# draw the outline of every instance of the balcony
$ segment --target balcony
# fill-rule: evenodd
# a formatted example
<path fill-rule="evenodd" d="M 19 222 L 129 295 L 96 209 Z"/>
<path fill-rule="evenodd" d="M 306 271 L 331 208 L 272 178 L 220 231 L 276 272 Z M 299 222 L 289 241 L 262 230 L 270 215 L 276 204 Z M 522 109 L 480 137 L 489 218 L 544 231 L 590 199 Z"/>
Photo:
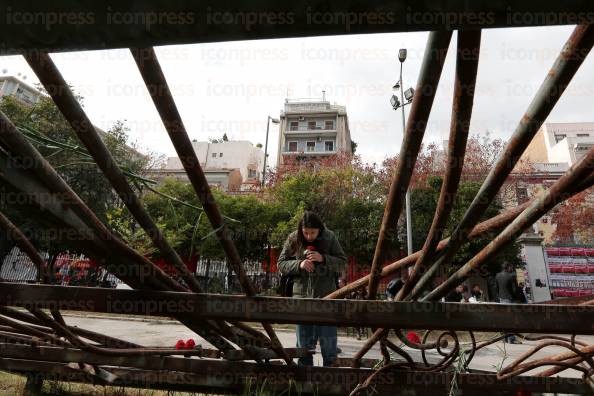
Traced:
<path fill-rule="evenodd" d="M 337 151 L 312 151 L 308 152 L 300 151 L 294 152 L 284 151 L 283 150 L 282 155 L 286 155 L 305 156 L 328 156 L 337 154 Z"/>
<path fill-rule="evenodd" d="M 286 136 L 297 137 L 307 137 L 328 136 L 334 136 L 338 133 L 336 129 L 310 129 L 307 127 L 299 127 L 284 131 Z"/>

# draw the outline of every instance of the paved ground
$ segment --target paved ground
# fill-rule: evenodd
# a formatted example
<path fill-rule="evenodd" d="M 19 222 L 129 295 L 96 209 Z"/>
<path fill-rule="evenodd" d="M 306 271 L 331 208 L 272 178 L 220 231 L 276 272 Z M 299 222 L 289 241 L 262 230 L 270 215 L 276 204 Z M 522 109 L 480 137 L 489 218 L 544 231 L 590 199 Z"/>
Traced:
<path fill-rule="evenodd" d="M 147 346 L 169 346 L 173 347 L 178 339 L 194 338 L 197 344 L 209 345 L 184 326 L 170 321 L 156 321 L 126 320 L 99 318 L 91 318 L 65 315 L 68 324 L 81 327 Z M 500 367 L 502 363 L 508 364 L 534 346 L 538 342 L 525 342 L 520 345 L 513 345 L 500 342 L 479 350 L 471 365 L 471 369 L 492 370 L 496 367 Z M 341 357 L 349 357 L 354 355 L 364 343 L 364 340 L 357 340 L 351 336 L 339 336 L 338 343 L 342 351 Z M 284 346 L 289 347 L 295 346 L 295 335 L 293 330 L 278 329 L 277 333 Z M 558 347 L 549 347 L 535 355 L 535 357 L 542 357 L 565 351 L 565 349 Z M 365 356 L 371 358 L 380 358 L 380 353 L 377 346 Z M 577 371 L 567 370 L 561 375 L 576 377 L 580 375 Z M 420 361 L 420 355 L 415 351 L 405 347 L 414 359 Z M 578 338 L 590 344 L 594 344 L 594 336 Z M 318 350 L 314 358 L 315 364 L 321 365 L 321 356 Z M 428 355 L 431 360 L 435 361 L 440 358 L 434 351 Z M 476 334 L 479 339 L 486 335 Z M 463 347 L 468 347 L 468 344 L 463 343 Z M 397 340 L 393 340 L 398 344 Z"/>

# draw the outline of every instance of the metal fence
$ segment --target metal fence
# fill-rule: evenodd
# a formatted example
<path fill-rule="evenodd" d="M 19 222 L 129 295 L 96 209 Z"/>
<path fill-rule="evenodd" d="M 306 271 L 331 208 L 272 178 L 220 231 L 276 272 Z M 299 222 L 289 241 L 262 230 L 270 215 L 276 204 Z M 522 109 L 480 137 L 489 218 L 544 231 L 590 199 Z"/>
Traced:
<path fill-rule="evenodd" d="M 104 269 L 98 267 L 88 258 L 84 255 L 75 253 L 63 252 L 53 256 L 46 252 L 41 252 L 43 259 L 51 266 L 50 283 L 65 285 L 77 285 L 114 288 L 122 281 Z M 203 258 L 197 262 L 195 277 L 206 292 L 232 294 L 242 294 L 241 286 L 237 277 L 230 269 L 226 260 L 214 260 Z M 27 254 L 15 246 L 1 261 L 0 272 L 0 280 L 21 283 L 38 282 L 38 270 Z M 269 294 L 278 287 L 280 278 L 278 273 L 268 273 L 263 270 L 262 263 L 255 261 L 245 261 L 244 265 L 246 273 L 259 293 Z"/>

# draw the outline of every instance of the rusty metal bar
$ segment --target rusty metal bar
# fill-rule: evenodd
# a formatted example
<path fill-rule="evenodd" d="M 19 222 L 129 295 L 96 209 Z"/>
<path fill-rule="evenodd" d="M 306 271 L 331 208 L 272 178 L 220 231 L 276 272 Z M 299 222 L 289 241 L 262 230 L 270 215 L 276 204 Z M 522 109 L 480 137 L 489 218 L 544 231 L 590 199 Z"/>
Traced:
<path fill-rule="evenodd" d="M 429 0 L 418 0 L 414 2 L 370 0 L 363 3 L 355 0 L 337 1 L 310 0 L 306 3 L 280 3 L 271 0 L 249 3 L 233 0 L 220 1 L 216 3 L 190 2 L 186 0 L 146 0 L 142 2 L 126 0 L 110 3 L 108 7 L 101 3 L 63 0 L 52 5 L 44 3 L 12 2 L 6 13 L 6 23 L 0 25 L 0 54 L 16 54 L 27 49 L 45 49 L 49 52 L 114 49 L 135 46 L 155 46 L 228 41 L 320 36 L 441 30 L 518 27 L 525 26 L 564 25 L 592 20 L 593 4 L 586 0 L 569 0 L 561 2 L 553 0 L 517 2 L 513 0 L 457 2 L 437 2 Z M 22 15 L 46 15 L 47 23 L 27 23 L 27 35 L 23 34 Z M 59 17 L 70 14 L 76 18 L 70 19 Z"/>
<path fill-rule="evenodd" d="M 435 276 L 443 261 L 443 256 L 434 262 L 432 266 L 424 273 L 418 283 L 414 287 L 408 299 L 414 299 L 428 286 L 431 279 Z M 567 197 L 568 199 L 575 194 L 579 193 L 594 185 L 594 174 L 589 175 L 591 176 L 585 178 L 577 185 L 571 187 L 571 191 Z M 535 199 L 534 197 L 531 201 L 528 201 L 521 205 L 511 209 L 518 215 L 530 205 Z M 474 233 L 475 228 L 468 238 L 471 241 L 474 237 Z M 506 223 L 500 227 L 491 231 L 496 231 L 508 225 Z M 507 223 L 511 222 L 512 218 Z M 481 222 L 477 227 L 481 225 Z"/>
<path fill-rule="evenodd" d="M 504 227 L 512 221 L 515 217 L 519 215 L 524 208 L 527 207 L 529 202 L 519 207 L 513 208 L 501 214 L 483 222 L 477 225 L 469 236 L 470 240 L 481 236 L 485 234 Z M 393 274 L 400 269 L 414 264 L 420 255 L 420 250 L 410 255 L 397 261 L 383 267 L 381 274 L 381 279 Z M 324 297 L 324 299 L 329 299 L 342 298 L 354 291 L 366 286 L 370 279 L 370 275 L 366 275 Z M 448 242 L 449 238 L 441 240 L 436 249 L 438 252 L 444 249 Z"/>
<path fill-rule="evenodd" d="M 45 184 L 21 167 L 12 159 L 7 157 L 5 152 L 0 151 L 0 178 L 5 186 L 9 186 L 14 191 L 25 196 L 28 204 L 21 210 L 26 210 L 31 214 L 36 214 L 38 218 L 60 230 L 64 230 L 69 237 L 68 242 L 85 252 L 91 257 L 96 257 L 102 264 L 107 258 L 106 266 L 120 278 L 136 288 L 141 288 L 149 285 L 158 290 L 166 290 L 165 286 L 151 275 L 152 267 L 145 266 L 143 262 L 136 261 L 126 256 L 117 258 L 117 250 L 96 235 L 92 228 L 88 226 L 74 210 L 68 199 L 49 190 Z M 141 284 L 143 279 L 147 281 L 145 285 Z M 134 278 L 134 273 L 140 278 Z"/>
<path fill-rule="evenodd" d="M 192 291 L 201 293 L 201 289 L 196 279 L 189 271 L 177 253 L 171 246 L 148 213 L 129 184 L 125 176 L 100 137 L 86 114 L 78 102 L 53 61 L 47 53 L 37 51 L 23 55 L 40 80 L 78 137 L 84 145 L 114 189 L 156 247 L 162 252 L 164 256 L 173 266 Z M 225 327 L 222 323 L 218 327 Z"/>
<path fill-rule="evenodd" d="M 414 95 L 396 167 L 388 196 L 371 267 L 371 277 L 369 282 L 367 295 L 369 299 L 375 299 L 383 262 L 385 258 L 386 249 L 389 243 L 388 238 L 393 237 L 396 233 L 397 222 L 401 211 L 406 192 L 409 186 L 428 120 L 446 56 L 452 32 L 431 32 L 429 36 L 418 81 Z"/>
<path fill-rule="evenodd" d="M 125 353 L 110 355 L 90 351 L 75 347 L 68 348 L 64 347 L 48 346 L 40 347 L 32 345 L 16 345 L 8 343 L 0 343 L 0 356 L 4 358 L 22 358 L 61 362 L 77 362 L 104 365 L 134 367 L 150 369 L 157 369 L 165 367 L 169 370 L 184 371 L 190 371 L 198 369 L 191 364 L 185 364 L 181 362 L 193 362 L 197 361 L 174 357 L 181 354 L 185 357 L 193 356 L 208 359 L 224 359 L 228 361 L 244 361 L 254 359 L 243 351 L 238 350 L 223 352 L 213 349 L 197 347 L 192 350 L 177 350 L 173 348 L 144 347 L 133 350 L 122 349 L 126 352 L 137 352 L 135 353 Z M 298 358 L 312 355 L 316 351 L 309 351 L 303 348 L 286 348 L 287 353 L 293 358 Z M 262 350 L 258 359 L 282 359 L 272 350 Z"/>
<path fill-rule="evenodd" d="M 135 288 L 151 287 L 157 290 L 172 290 L 160 280 L 164 280 L 173 286 L 173 290 L 183 290 L 183 288 L 147 259 L 141 256 L 108 230 L 90 210 L 40 155 L 16 130 L 11 122 L 0 111 L 0 141 L 4 142 L 13 152 L 31 159 L 25 164 L 33 164 L 30 170 L 39 171 L 36 178 L 0 151 L 0 171 L 0 178 L 17 190 L 26 193 L 33 203 L 53 214 L 55 220 L 67 225 L 68 229 L 76 230 L 74 235 L 80 235 L 80 240 L 76 242 L 87 247 L 92 246 L 93 250 L 88 253 L 101 261 L 117 276 Z M 192 323 L 192 318 L 181 319 L 187 321 L 187 325 L 218 348 L 225 350 L 234 348 L 221 337 L 207 329 L 200 330 L 205 324 Z M 81 219 L 87 212 L 92 214 L 91 224 Z M 107 232 L 97 237 L 97 229 Z M 49 184 L 55 191 L 47 190 Z M 39 180 L 44 180 L 43 185 Z"/>
<path fill-rule="evenodd" d="M 477 224 L 467 238 L 471 240 L 489 233 L 500 230 L 505 227 L 535 200 L 533 199 L 513 208 L 509 209 L 502 213 L 492 218 Z M 333 292 L 323 298 L 328 299 L 342 298 L 346 296 L 350 293 L 366 286 L 371 276 L 367 275 Z M 420 254 L 420 250 L 410 255 L 384 267 L 381 274 L 382 278 L 391 275 L 402 268 L 414 264 Z M 569 197 L 582 191 L 594 185 L 594 173 L 578 184 L 573 188 Z M 449 238 L 441 240 L 436 249 L 439 252 L 444 249 L 448 242 Z M 431 272 L 432 267 L 423 277 Z M 413 290 L 414 294 L 418 285 Z"/>
<path fill-rule="evenodd" d="M 163 255 L 173 266 L 192 291 L 201 292 L 200 286 L 185 265 L 177 253 L 171 246 L 148 213 L 129 184 L 125 176 L 97 132 L 94 126 L 77 100 L 50 56 L 46 53 L 38 51 L 25 53 L 24 57 L 40 81 L 70 125 L 79 139 L 84 145 L 120 198 L 157 248 L 161 251 Z"/>
<path fill-rule="evenodd" d="M 413 322 L 416 328 L 477 331 L 546 332 L 564 334 L 594 334 L 591 322 L 594 306 L 490 304 L 455 304 L 435 302 L 393 302 L 373 300 L 334 300 L 306 299 L 187 293 L 143 290 L 129 290 L 0 283 L 3 292 L 0 296 L 0 304 L 35 309 L 55 308 L 82 311 L 167 317 L 182 311 L 198 319 L 254 321 L 272 323 L 296 323 L 343 326 L 361 325 L 366 327 L 409 328 Z M 564 317 L 564 321 L 551 321 L 550 316 Z M 92 307 L 86 301 L 93 301 Z"/>
<path fill-rule="evenodd" d="M 407 280 L 396 297 L 396 300 L 401 300 L 408 295 L 421 275 L 420 271 L 431 261 L 434 256 L 436 248 L 441 238 L 451 212 L 463 169 L 465 153 L 473 106 L 480 51 L 481 30 L 474 31 L 459 31 L 457 41 L 456 75 L 454 89 L 449 142 L 448 143 L 448 157 L 445 176 L 442 185 L 438 202 L 432 223 L 420 254 Z"/>
<path fill-rule="evenodd" d="M 27 324 L 21 323 L 5 317 L 0 316 L 0 324 L 11 327 L 16 330 L 25 334 L 31 334 L 55 345 L 62 346 L 66 347 L 71 345 L 67 342 L 62 340 L 56 336 L 33 328 Z"/>
<path fill-rule="evenodd" d="M 513 208 L 503 213 L 481 223 L 477 225 L 469 235 L 469 240 L 477 238 L 498 230 L 506 226 L 526 208 L 530 202 L 528 202 L 520 206 Z M 416 259 L 420 256 L 420 250 L 410 255 L 384 267 L 381 274 L 382 278 L 392 274 L 401 268 L 415 264 Z M 367 275 L 336 291 L 323 298 L 330 299 L 343 297 L 349 293 L 365 286 L 371 276 Z M 439 243 L 436 249 L 439 252 L 444 249 L 448 242 L 449 238 L 445 238 Z"/>
<path fill-rule="evenodd" d="M 1 211 L 0 213 L 0 228 L 4 229 L 9 240 L 12 240 L 21 250 L 27 254 L 37 268 L 38 272 L 37 280 L 47 283 L 48 279 L 47 266 L 45 261 L 39 254 L 36 249 L 28 239 L 17 226 L 12 223 Z"/>
<path fill-rule="evenodd" d="M 539 208 L 542 204 L 540 201 L 543 197 L 537 197 L 530 201 L 490 220 L 494 220 L 499 217 L 507 219 L 503 224 L 499 223 L 499 228 L 506 227 L 504 231 L 509 229 L 524 216 L 524 212 L 532 208 Z M 580 177 L 574 178 L 574 182 L 565 186 L 565 190 L 559 198 L 563 200 L 589 187 L 593 181 L 591 172 L 593 171 L 585 166 L 581 173 Z M 380 328 L 375 331 L 353 358 L 355 362 L 364 356 L 379 339 L 386 336 L 389 330 Z M 462 281 L 456 282 L 452 278 L 448 279 L 449 284 L 444 283 L 427 295 L 424 299 L 430 300 L 433 294 L 440 290 L 441 294 L 433 299 L 441 297 L 449 291 L 454 283 L 457 284 Z M 443 257 L 439 259 L 421 279 L 421 281 L 426 281 L 434 275 L 439 265 L 442 261 Z M 419 293 L 422 289 L 421 282 L 418 282 L 413 290 L 413 293 Z M 554 206 L 553 205 L 541 213 L 533 222 L 535 221 Z M 477 226 L 469 235 L 468 238 L 473 239 Z M 490 251 L 493 255 L 499 252 L 501 248 Z M 468 275 L 472 268 L 468 268 L 465 274 Z M 474 268 L 485 260 L 481 260 Z M 561 181 L 561 179 L 556 182 L 554 186 Z M 523 229 L 519 230 L 520 234 Z"/>
<path fill-rule="evenodd" d="M 130 50 L 151 97 L 167 131 L 191 183 L 224 250 L 229 264 L 238 277 L 243 290 L 247 296 L 255 296 L 255 290 L 244 270 L 240 256 L 231 238 L 227 227 L 216 203 L 192 145 L 168 85 L 153 48 L 137 48 Z M 263 326 L 271 340 L 273 347 L 278 353 L 284 354 L 282 346 L 271 325 L 263 322 Z M 294 363 L 287 354 L 284 359 L 289 366 Z"/>
<path fill-rule="evenodd" d="M 79 198 L 39 153 L 23 138 L 10 121 L 0 111 L 0 140 L 16 155 L 30 159 L 26 162 L 29 166 L 25 169 L 21 166 L 16 166 L 10 158 L 4 158 L 4 153 L 0 153 L 0 166 L 4 165 L 7 172 L 0 174 L 0 178 L 8 179 L 13 187 L 17 189 L 27 188 L 28 193 L 38 205 L 51 209 L 57 219 L 61 221 L 68 220 L 72 223 L 75 230 L 87 230 L 83 235 L 87 237 L 92 236 L 94 241 L 99 242 L 102 247 L 95 250 L 95 254 L 102 252 L 107 255 L 107 259 L 122 262 L 122 258 L 130 260 L 137 268 L 130 271 L 123 266 L 108 264 L 108 269 L 113 270 L 118 277 L 136 288 L 150 287 L 159 290 L 183 290 L 185 289 L 150 261 L 129 247 L 107 228 Z M 189 327 L 207 340 L 216 347 L 223 350 L 234 349 L 230 344 L 212 330 L 208 323 L 195 323 L 192 318 L 180 318 Z M 27 169 L 36 172 L 37 179 L 29 176 L 25 171 Z M 43 186 L 38 180 L 44 180 Z M 48 186 L 54 191 L 47 191 Z M 62 205 L 65 200 L 69 205 Z M 136 279 L 133 274 L 140 275 Z"/>
<path fill-rule="evenodd" d="M 560 202 L 566 199 L 568 190 L 574 185 L 594 171 L 594 147 L 581 159 L 580 163 L 575 164 L 558 180 L 545 193 L 540 196 L 495 238 L 476 255 L 453 274 L 446 281 L 436 288 L 425 297 L 426 300 L 434 300 L 443 297 L 451 289 L 466 279 L 470 272 L 481 264 L 493 258 L 515 238 L 536 221 Z"/>
<path fill-rule="evenodd" d="M 109 243 L 118 252 L 136 262 L 144 268 L 151 269 L 148 273 L 154 273 L 159 281 L 174 289 L 183 290 L 181 286 L 148 260 L 129 247 L 102 223 L 96 216 L 41 155 L 18 131 L 12 122 L 0 111 L 0 140 L 10 151 L 14 155 L 27 159 L 20 168 L 33 170 L 38 178 L 53 192 L 61 194 L 63 200 L 67 200 L 70 206 L 89 227 L 98 235 L 101 240 Z"/>
<path fill-rule="evenodd" d="M 186 359 L 199 369 L 189 372 L 116 368 L 108 368 L 118 378 L 112 385 L 199 392 L 243 394 L 250 378 L 258 380 L 253 385 L 269 385 L 264 389 L 274 392 L 282 392 L 292 385 L 298 387 L 296 393 L 303 395 L 344 395 L 349 393 L 360 383 L 366 380 L 374 371 L 366 369 L 360 369 L 266 365 L 238 362 Z M 420 371 L 388 371 L 378 376 L 374 389 L 375 393 L 402 396 L 414 394 L 420 396 L 448 395 L 453 382 L 457 385 L 457 394 L 466 395 L 512 395 L 519 391 L 573 394 L 591 394 L 591 387 L 578 378 L 518 376 L 502 381 L 493 374 L 436 373 Z M 47 362 L 14 358 L 0 359 L 0 369 L 18 373 L 34 370 L 38 378 L 58 381 L 93 382 L 93 377 L 80 371 L 69 368 L 65 363 Z M 201 373 L 209 373 L 210 378 L 205 376 Z"/>
<path fill-rule="evenodd" d="M 467 239 L 468 233 L 481 217 L 493 200 L 501 187 L 532 139 L 563 93 L 588 54 L 594 44 L 594 25 L 578 25 L 574 30 L 553 65 L 510 139 L 508 144 L 489 173 L 476 196 L 452 234 L 442 260 L 442 266 L 447 266 Z"/>

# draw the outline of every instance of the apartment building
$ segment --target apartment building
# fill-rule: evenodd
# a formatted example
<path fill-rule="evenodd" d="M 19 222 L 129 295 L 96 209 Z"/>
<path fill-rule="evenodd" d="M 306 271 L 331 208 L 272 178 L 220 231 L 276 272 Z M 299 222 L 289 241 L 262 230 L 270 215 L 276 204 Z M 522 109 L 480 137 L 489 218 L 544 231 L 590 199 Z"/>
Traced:
<path fill-rule="evenodd" d="M 43 94 L 35 88 L 27 84 L 17 77 L 11 76 L 0 76 L 0 97 L 12 95 L 26 104 L 33 105 L 40 99 Z"/>
<path fill-rule="evenodd" d="M 352 153 L 351 140 L 347 112 L 345 106 L 329 103 L 324 97 L 320 99 L 286 99 L 280 118 L 277 166 L 287 165 L 296 162 L 309 161 L 334 156 L 340 153 Z"/>
<path fill-rule="evenodd" d="M 565 163 L 571 166 L 580 160 L 588 150 L 594 147 L 594 122 L 582 122 L 578 123 L 546 123 L 541 127 L 528 147 L 523 157 L 533 163 Z"/>
<path fill-rule="evenodd" d="M 192 145 L 209 184 L 213 186 L 217 186 L 226 191 L 247 191 L 257 189 L 261 181 L 264 157 L 263 149 L 254 146 L 250 141 L 243 141 L 201 142 L 195 140 Z M 157 180 L 161 180 L 167 177 L 171 177 L 188 182 L 187 176 L 181 162 L 178 157 L 169 157 L 163 168 L 150 170 L 150 176 Z"/>

